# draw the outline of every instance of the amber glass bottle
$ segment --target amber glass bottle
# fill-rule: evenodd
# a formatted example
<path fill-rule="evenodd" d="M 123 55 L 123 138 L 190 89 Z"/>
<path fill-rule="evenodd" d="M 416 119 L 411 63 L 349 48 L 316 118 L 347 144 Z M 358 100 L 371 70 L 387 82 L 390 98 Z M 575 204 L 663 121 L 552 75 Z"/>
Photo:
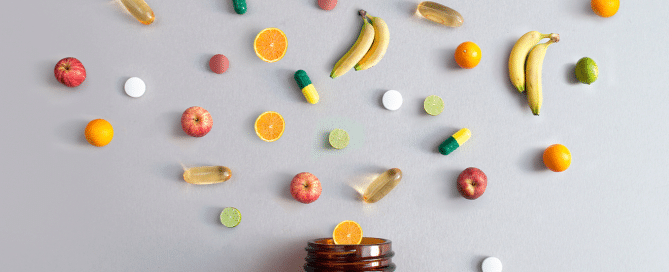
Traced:
<path fill-rule="evenodd" d="M 393 254 L 391 240 L 382 239 L 378 238 L 364 237 L 359 245 L 335 245 L 332 238 L 322 238 L 309 241 L 306 249 L 307 253 L 306 262 L 304 266 L 305 271 L 310 272 L 326 271 L 331 272 L 376 271 L 395 271 L 396 267 L 392 260 Z"/>

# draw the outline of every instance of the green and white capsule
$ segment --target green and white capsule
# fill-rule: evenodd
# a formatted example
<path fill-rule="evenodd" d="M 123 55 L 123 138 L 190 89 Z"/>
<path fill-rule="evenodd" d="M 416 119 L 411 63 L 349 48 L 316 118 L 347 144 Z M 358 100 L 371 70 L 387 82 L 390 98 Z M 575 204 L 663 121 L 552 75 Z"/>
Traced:
<path fill-rule="evenodd" d="M 466 142 L 471 136 L 471 132 L 468 128 L 463 128 L 457 132 L 443 142 L 439 146 L 439 152 L 443 155 L 447 155 L 454 151 Z"/>
<path fill-rule="evenodd" d="M 310 79 L 304 70 L 299 70 L 295 73 L 294 77 L 298 85 L 306 99 L 308 103 L 315 104 L 319 102 L 319 96 L 317 92 Z"/>

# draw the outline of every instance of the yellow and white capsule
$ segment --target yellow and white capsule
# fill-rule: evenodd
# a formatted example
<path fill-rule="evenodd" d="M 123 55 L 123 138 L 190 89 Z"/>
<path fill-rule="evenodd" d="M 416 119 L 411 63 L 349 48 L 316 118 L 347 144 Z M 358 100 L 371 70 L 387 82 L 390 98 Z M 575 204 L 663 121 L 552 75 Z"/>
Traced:
<path fill-rule="evenodd" d="M 319 100 L 319 96 L 317 92 L 310 79 L 304 70 L 299 70 L 295 73 L 294 77 L 296 81 L 307 101 L 312 104 L 316 104 Z"/>
<path fill-rule="evenodd" d="M 457 132 L 443 142 L 439 146 L 439 152 L 443 155 L 447 155 L 454 151 L 459 147 L 465 143 L 471 136 L 471 132 L 468 128 L 463 128 Z"/>

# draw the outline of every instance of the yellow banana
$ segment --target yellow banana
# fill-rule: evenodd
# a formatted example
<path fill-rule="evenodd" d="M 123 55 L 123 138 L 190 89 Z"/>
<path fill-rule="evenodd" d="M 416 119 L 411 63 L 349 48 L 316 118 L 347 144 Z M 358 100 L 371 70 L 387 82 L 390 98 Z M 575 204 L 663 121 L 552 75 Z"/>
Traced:
<path fill-rule="evenodd" d="M 551 44 L 559 41 L 559 35 L 551 38 L 548 42 L 539 44 L 533 47 L 527 58 L 526 71 L 527 97 L 529 106 L 533 114 L 537 116 L 539 115 L 542 104 L 543 97 L 542 92 L 542 71 L 544 58 L 548 47 Z"/>
<path fill-rule="evenodd" d="M 533 47 L 541 40 L 545 38 L 553 37 L 558 34 L 550 33 L 552 34 L 543 34 L 537 31 L 530 31 L 519 38 L 515 44 L 511 52 L 508 65 L 509 67 L 509 74 L 511 82 L 518 90 L 522 94 L 525 90 L 525 65 L 528 54 Z"/>
<path fill-rule="evenodd" d="M 346 73 L 358 63 L 369 50 L 373 42 L 374 38 L 374 28 L 365 17 L 366 13 L 364 10 L 362 10 L 359 12 L 364 22 L 360 33 L 358 38 L 354 44 L 349 50 L 335 65 L 331 73 L 330 77 L 333 79 Z"/>
<path fill-rule="evenodd" d="M 387 25 L 384 20 L 378 17 L 374 17 L 367 15 L 367 16 L 371 21 L 375 31 L 374 39 L 370 49 L 357 64 L 355 67 L 355 71 L 364 70 L 370 68 L 378 63 L 382 59 L 386 52 L 389 44 L 389 30 Z"/>

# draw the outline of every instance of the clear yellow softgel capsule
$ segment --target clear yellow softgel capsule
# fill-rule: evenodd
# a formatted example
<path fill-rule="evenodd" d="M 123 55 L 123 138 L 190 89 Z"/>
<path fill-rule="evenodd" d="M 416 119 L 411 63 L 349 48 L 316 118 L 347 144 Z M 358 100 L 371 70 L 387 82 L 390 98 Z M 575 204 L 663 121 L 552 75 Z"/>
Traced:
<path fill-rule="evenodd" d="M 231 178 L 231 171 L 228 167 L 222 166 L 202 166 L 200 167 L 194 167 L 185 169 L 184 172 L 183 177 L 186 182 L 193 184 L 203 185 L 208 184 L 212 184 L 224 182 Z"/>
<path fill-rule="evenodd" d="M 420 2 L 417 8 L 416 13 L 421 16 L 427 19 L 440 24 L 451 27 L 458 27 L 462 25 L 464 21 L 462 15 L 458 12 L 450 8 L 435 2 L 428 1 Z"/>
<path fill-rule="evenodd" d="M 388 170 L 383 173 L 378 177 L 368 186 L 363 195 L 363 201 L 367 203 L 374 203 L 380 200 L 386 195 L 401 181 L 402 177 L 402 171 L 397 168 L 393 168 Z"/>
<path fill-rule="evenodd" d="M 148 25 L 154 21 L 155 17 L 154 13 L 147 3 L 143 0 L 120 0 L 121 2 L 130 13 L 134 17 L 143 24 Z"/>
<path fill-rule="evenodd" d="M 447 155 L 454 151 L 459 147 L 465 143 L 471 136 L 471 132 L 468 128 L 463 128 L 457 132 L 443 142 L 439 146 L 439 152 L 443 155 Z"/>

